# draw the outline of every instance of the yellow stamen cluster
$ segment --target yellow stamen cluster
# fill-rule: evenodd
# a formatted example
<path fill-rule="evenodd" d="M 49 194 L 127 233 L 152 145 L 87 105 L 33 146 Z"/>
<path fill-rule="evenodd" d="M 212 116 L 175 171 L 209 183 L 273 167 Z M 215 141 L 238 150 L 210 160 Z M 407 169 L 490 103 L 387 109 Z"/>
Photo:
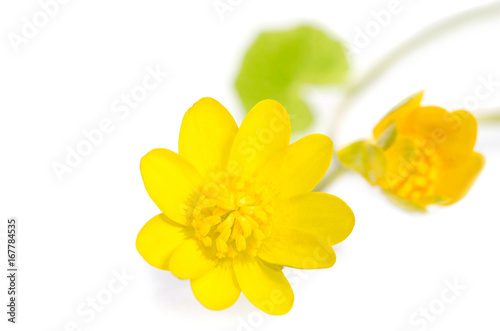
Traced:
<path fill-rule="evenodd" d="M 417 146 L 417 151 L 418 158 L 412 162 L 410 164 L 407 175 L 406 173 L 397 184 L 393 186 L 391 191 L 400 197 L 411 201 L 420 202 L 435 195 L 435 184 L 438 177 L 438 171 L 440 163 L 440 158 L 434 149 L 430 150 L 426 150 L 424 146 L 419 143 Z"/>
<path fill-rule="evenodd" d="M 205 246 L 214 248 L 217 258 L 234 257 L 240 252 L 247 251 L 251 256 L 255 256 L 264 238 L 268 236 L 271 229 L 270 225 L 273 211 L 273 203 L 270 192 L 263 186 L 235 177 L 228 177 L 223 180 L 208 183 L 203 188 L 193 212 L 192 226 L 194 227 L 196 236 Z"/>

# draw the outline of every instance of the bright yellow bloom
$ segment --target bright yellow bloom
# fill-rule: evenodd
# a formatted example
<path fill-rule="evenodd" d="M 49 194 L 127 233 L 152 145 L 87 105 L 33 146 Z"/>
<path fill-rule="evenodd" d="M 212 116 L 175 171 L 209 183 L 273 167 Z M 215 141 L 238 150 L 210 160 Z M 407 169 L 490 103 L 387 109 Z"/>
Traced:
<path fill-rule="evenodd" d="M 289 145 L 291 133 L 289 115 L 279 103 L 268 99 L 259 103 L 247 114 L 239 129 L 228 111 L 214 99 L 204 97 L 192 106 L 184 116 L 179 136 L 179 154 L 165 149 L 154 149 L 141 159 L 141 173 L 147 192 L 162 212 L 150 220 L 139 233 L 136 244 L 138 251 L 148 263 L 155 267 L 170 271 L 179 278 L 191 280 L 191 287 L 197 299 L 208 308 L 218 310 L 227 308 L 234 304 L 242 291 L 255 306 L 267 313 L 277 315 L 285 314 L 291 309 L 294 298 L 292 290 L 282 271 L 282 266 L 311 269 L 332 267 L 336 259 L 332 246 L 346 239 L 354 227 L 354 217 L 350 208 L 339 198 L 325 193 L 311 193 L 329 167 L 333 154 L 332 142 L 327 136 L 316 134 L 307 136 Z"/>
<path fill-rule="evenodd" d="M 452 113 L 441 108 L 432 106 L 424 107 L 420 105 L 424 92 L 420 92 L 405 102 L 381 121 L 374 129 L 374 140 L 355 143 L 339 152 L 339 157 L 346 166 L 363 174 L 370 182 L 383 188 L 396 203 L 408 208 L 424 211 L 429 204 L 449 205 L 457 202 L 466 195 L 484 167 L 485 160 L 482 155 L 474 151 L 477 133 L 477 122 L 471 114 L 461 109 Z"/>

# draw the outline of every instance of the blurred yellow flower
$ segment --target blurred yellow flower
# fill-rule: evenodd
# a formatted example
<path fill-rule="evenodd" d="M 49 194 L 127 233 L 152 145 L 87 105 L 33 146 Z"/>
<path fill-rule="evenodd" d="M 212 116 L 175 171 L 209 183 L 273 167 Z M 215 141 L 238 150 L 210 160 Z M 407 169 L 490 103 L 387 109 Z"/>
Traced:
<path fill-rule="evenodd" d="M 336 259 L 332 246 L 346 239 L 354 227 L 354 216 L 351 210 L 341 199 L 328 194 L 311 192 L 327 171 L 333 155 L 333 147 L 330 138 L 319 134 L 308 135 L 289 146 L 291 132 L 289 116 L 279 103 L 268 99 L 259 103 L 247 114 L 239 129 L 228 111 L 214 99 L 204 97 L 192 106 L 184 116 L 179 136 L 179 154 L 165 149 L 154 149 L 141 159 L 141 173 L 147 192 L 162 212 L 147 222 L 138 235 L 136 246 L 143 258 L 154 267 L 170 271 L 179 278 L 191 280 L 191 286 L 195 296 L 202 304 L 211 309 L 225 309 L 234 304 L 242 291 L 255 306 L 267 313 L 275 315 L 285 314 L 291 309 L 294 299 L 292 289 L 282 271 L 282 266 L 311 269 L 332 267 Z"/>
<path fill-rule="evenodd" d="M 471 114 L 461 109 L 452 113 L 441 108 L 432 106 L 424 107 L 420 105 L 424 92 L 420 92 L 406 101 L 387 116 L 374 128 L 374 140 L 354 143 L 339 152 L 339 158 L 346 167 L 358 171 L 373 184 L 378 185 L 386 191 L 393 201 L 409 209 L 425 211 L 427 206 L 432 204 L 449 205 L 455 203 L 465 196 L 482 170 L 485 163 L 484 157 L 473 150 L 475 145 L 477 132 L 477 122 Z"/>

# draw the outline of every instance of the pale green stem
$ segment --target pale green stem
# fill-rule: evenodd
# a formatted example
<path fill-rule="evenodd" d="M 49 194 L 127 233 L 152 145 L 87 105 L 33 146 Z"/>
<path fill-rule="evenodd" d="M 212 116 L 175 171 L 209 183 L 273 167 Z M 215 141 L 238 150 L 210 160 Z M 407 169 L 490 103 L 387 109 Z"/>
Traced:
<path fill-rule="evenodd" d="M 495 113 L 497 114 L 481 115 L 476 115 L 476 118 L 479 124 L 500 124 L 500 113 Z"/>
<path fill-rule="evenodd" d="M 457 14 L 433 25 L 404 42 L 393 50 L 375 65 L 363 76 L 348 87 L 339 105 L 334 113 L 331 127 L 329 131 L 335 146 L 335 133 L 352 103 L 355 98 L 375 81 L 389 68 L 397 62 L 423 45 L 459 27 L 478 21 L 482 21 L 486 18 L 493 17 L 498 18 L 500 13 L 500 1 L 495 1 L 489 4 Z M 334 181 L 338 176 L 327 175 L 321 183 L 317 186 L 316 190 L 327 187 L 330 183 Z M 338 162 L 332 171 L 333 175 L 338 171 L 341 166 Z"/>
<path fill-rule="evenodd" d="M 455 15 L 431 26 L 408 40 L 397 47 L 380 61 L 360 79 L 351 84 L 348 88 L 343 98 L 335 112 L 331 129 L 328 133 L 333 137 L 343 116 L 349 108 L 354 98 L 368 87 L 375 81 L 389 68 L 395 63 L 423 45 L 441 36 L 450 31 L 454 31 L 458 27 L 477 21 L 482 21 L 488 17 L 492 17 L 499 18 L 500 10 L 500 0 L 495 2 L 461 13 Z"/>
<path fill-rule="evenodd" d="M 326 187 L 336 180 L 343 174 L 347 171 L 346 169 L 339 164 L 339 166 L 334 169 L 335 170 L 329 172 L 323 179 L 314 189 L 313 191 L 320 192 L 318 191 L 323 191 Z"/>

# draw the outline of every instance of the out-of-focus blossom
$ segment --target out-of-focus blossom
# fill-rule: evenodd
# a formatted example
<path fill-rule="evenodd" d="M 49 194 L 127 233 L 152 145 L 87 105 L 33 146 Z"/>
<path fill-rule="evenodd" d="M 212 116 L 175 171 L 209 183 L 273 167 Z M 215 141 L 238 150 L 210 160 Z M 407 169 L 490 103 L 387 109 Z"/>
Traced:
<path fill-rule="evenodd" d="M 483 169 L 486 159 L 474 150 L 477 132 L 477 121 L 468 111 L 460 110 L 451 113 L 442 108 L 433 106 L 421 106 L 422 91 L 406 101 L 383 119 L 373 130 L 373 140 L 356 142 L 340 151 L 338 155 L 344 166 L 360 173 L 371 183 L 382 187 L 393 201 L 407 208 L 425 211 L 427 206 L 432 204 L 449 205 L 457 202 L 465 196 Z"/>

